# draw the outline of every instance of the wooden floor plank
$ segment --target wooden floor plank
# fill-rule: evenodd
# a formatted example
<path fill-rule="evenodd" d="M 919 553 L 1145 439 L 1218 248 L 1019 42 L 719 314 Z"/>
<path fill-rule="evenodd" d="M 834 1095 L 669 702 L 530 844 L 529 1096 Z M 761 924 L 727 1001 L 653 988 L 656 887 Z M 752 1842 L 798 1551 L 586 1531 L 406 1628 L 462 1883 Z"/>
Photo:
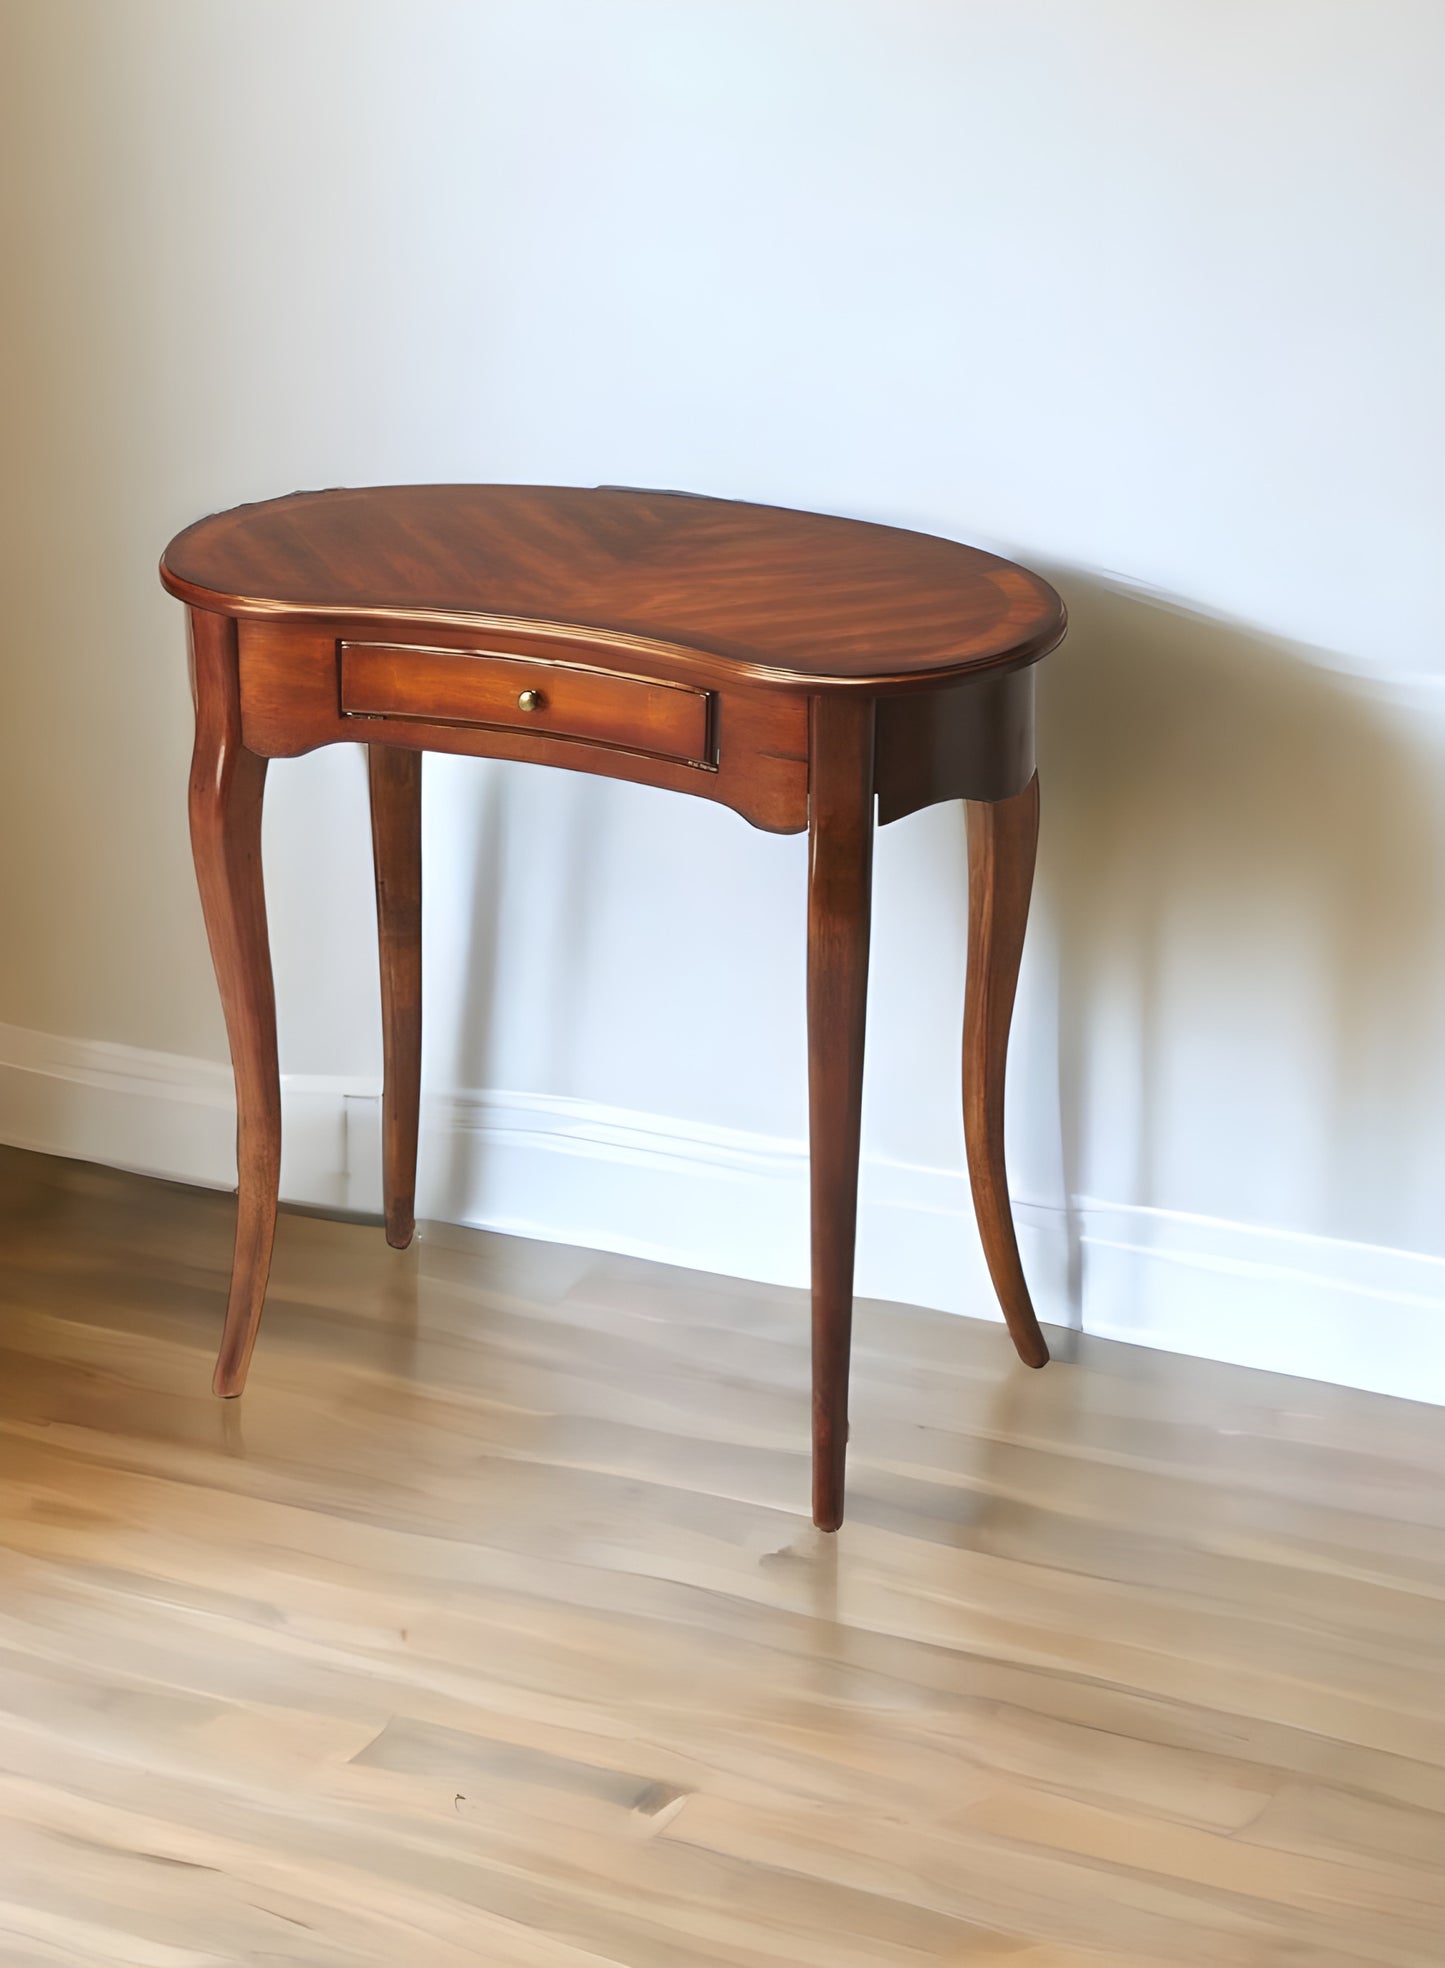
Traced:
<path fill-rule="evenodd" d="M 371 1226 L 284 1213 L 263 1337 L 243 1402 L 214 1402 L 207 1381 L 224 1298 L 233 1204 L 209 1193 L 0 1149 L 0 1962 L 56 1965 L 521 1968 L 918 1968 L 927 1961 L 979 1968 L 1438 1968 L 1445 1954 L 1445 1430 L 1435 1409 L 1064 1335 L 1046 1374 L 1019 1370 L 1000 1327 L 897 1307 L 858 1307 L 849 1523 L 831 1540 L 807 1524 L 807 1316 L 803 1294 L 435 1225 L 399 1254 Z"/>

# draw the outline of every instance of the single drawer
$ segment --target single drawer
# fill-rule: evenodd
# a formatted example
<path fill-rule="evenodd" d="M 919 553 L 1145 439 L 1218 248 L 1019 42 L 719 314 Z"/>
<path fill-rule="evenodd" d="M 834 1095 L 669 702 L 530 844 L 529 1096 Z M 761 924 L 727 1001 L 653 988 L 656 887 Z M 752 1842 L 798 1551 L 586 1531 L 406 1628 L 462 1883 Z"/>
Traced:
<path fill-rule="evenodd" d="M 340 654 L 340 704 L 343 716 L 512 728 L 695 764 L 709 763 L 709 693 L 693 687 L 513 654 L 343 641 Z"/>

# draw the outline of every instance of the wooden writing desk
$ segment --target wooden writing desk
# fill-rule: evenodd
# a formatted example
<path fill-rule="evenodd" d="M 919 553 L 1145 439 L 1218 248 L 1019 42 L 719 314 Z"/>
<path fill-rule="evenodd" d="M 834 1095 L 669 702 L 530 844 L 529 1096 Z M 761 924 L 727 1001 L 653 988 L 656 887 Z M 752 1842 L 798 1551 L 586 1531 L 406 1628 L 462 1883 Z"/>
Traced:
<path fill-rule="evenodd" d="M 1036 1367 L 1048 1358 L 1018 1259 L 1003 1154 L 1005 1054 L 1034 867 L 1038 812 L 1031 667 L 1063 637 L 1063 604 L 1043 580 L 997 557 L 925 535 L 792 511 L 636 490 L 426 485 L 303 493 L 209 517 L 176 537 L 160 563 L 164 586 L 188 605 L 196 724 L 189 802 L 195 861 L 238 1088 L 239 1209 L 234 1268 L 214 1389 L 240 1393 L 260 1321 L 277 1211 L 281 1124 L 274 1002 L 260 856 L 262 794 L 268 760 L 343 741 L 368 745 L 384 1022 L 384 1156 L 387 1240 L 401 1248 L 412 1238 L 420 1072 L 421 752 L 433 750 L 564 766 L 718 800 L 766 830 L 809 833 L 807 990 L 812 1214 L 814 1521 L 830 1531 L 842 1521 L 874 809 L 882 824 L 940 800 L 967 802 L 970 925 L 963 1039 L 963 1126 L 974 1204 L 993 1281 L 1019 1356 Z"/>

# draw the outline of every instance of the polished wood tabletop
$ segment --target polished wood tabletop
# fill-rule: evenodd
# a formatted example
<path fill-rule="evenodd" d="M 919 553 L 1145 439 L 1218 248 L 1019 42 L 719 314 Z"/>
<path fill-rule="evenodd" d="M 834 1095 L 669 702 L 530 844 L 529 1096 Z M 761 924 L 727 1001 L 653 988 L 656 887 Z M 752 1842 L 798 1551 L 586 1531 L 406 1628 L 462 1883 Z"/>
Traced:
<path fill-rule="evenodd" d="M 978 1225 L 999 1301 L 1020 1357 L 1036 1367 L 1048 1359 L 1019 1260 L 1004 1170 L 1003 1107 L 1006 1052 L 1039 826 L 1033 707 L 1034 666 L 1064 635 L 1063 604 L 1040 577 L 976 548 L 900 529 L 771 507 L 625 488 L 412 486 L 305 492 L 209 517 L 176 537 L 160 564 L 164 585 L 188 605 L 196 722 L 189 805 L 196 867 L 238 1085 L 239 1214 L 232 1286 L 214 1385 L 225 1396 L 241 1392 L 259 1326 L 276 1220 L 281 1123 L 274 1003 L 260 854 L 261 805 L 267 761 L 343 741 L 368 745 L 381 962 L 385 1064 L 383 1115 L 387 1237 L 403 1247 L 412 1235 L 420 1075 L 421 755 L 428 750 L 515 759 L 611 776 L 713 799 L 769 831 L 809 833 L 807 988 L 812 1209 L 814 1521 L 827 1530 L 842 1520 L 874 827 L 944 799 L 967 803 L 969 953 L 963 1017 L 962 1125 Z"/>
<path fill-rule="evenodd" d="M 780 683 L 928 688 L 965 666 L 1010 665 L 1048 651 L 1063 632 L 1058 596 L 1038 576 L 990 554 L 930 535 L 788 509 L 624 488 L 447 485 L 351 489 L 301 493 L 213 516 L 182 532 L 165 551 L 165 583 L 180 599 L 235 615 L 370 613 L 553 625 L 563 637 L 657 646 L 684 668 L 723 658 L 727 674 Z"/>

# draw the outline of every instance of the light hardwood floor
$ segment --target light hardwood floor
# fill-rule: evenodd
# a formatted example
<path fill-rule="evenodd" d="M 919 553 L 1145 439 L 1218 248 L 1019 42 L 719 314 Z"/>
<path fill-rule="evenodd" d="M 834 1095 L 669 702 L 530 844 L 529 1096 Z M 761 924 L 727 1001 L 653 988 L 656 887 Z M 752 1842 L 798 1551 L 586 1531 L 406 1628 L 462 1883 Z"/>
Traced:
<path fill-rule="evenodd" d="M 1445 1962 L 1445 1417 L 1439 1410 L 1064 1335 L 1046 1373 L 1019 1368 L 1001 1326 L 888 1307 L 859 1306 L 848 1524 L 835 1540 L 809 1527 L 804 1296 L 546 1245 L 435 1227 L 400 1255 L 371 1227 L 285 1214 L 252 1386 L 240 1404 L 208 1394 L 234 1210 L 229 1198 L 0 1150 L 0 1964 L 68 1964 L 624 1968 L 1087 1968 L 1409 1965 Z"/>

